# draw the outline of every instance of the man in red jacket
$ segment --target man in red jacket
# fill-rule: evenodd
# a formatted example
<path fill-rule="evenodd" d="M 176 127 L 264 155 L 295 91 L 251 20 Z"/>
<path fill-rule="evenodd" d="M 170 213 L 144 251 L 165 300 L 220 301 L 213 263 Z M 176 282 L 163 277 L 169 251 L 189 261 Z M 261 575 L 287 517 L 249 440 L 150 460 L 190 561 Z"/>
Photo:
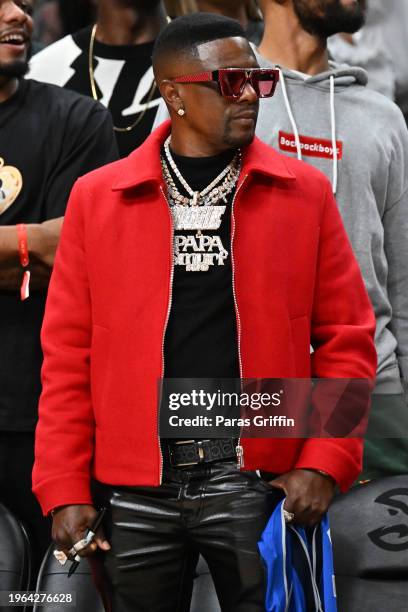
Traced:
<path fill-rule="evenodd" d="M 208 14 L 194 14 L 172 22 L 158 37 L 153 59 L 156 78 L 172 117 L 129 157 L 79 179 L 72 193 L 52 277 L 42 338 L 45 357 L 33 487 L 45 514 L 53 512 L 53 539 L 67 555 L 96 517 L 90 482 L 97 482 L 98 495 L 109 508 L 104 533 L 79 553 L 86 556 L 101 548 L 114 590 L 114 610 L 179 611 L 180 589 L 189 551 L 201 551 L 209 564 L 223 611 L 248 612 L 264 610 L 264 575 L 257 548 L 258 539 L 275 504 L 285 493 L 287 517 L 307 526 L 316 523 L 329 506 L 336 485 L 346 491 L 361 470 L 361 439 L 158 440 L 158 379 L 165 378 L 344 378 L 371 379 L 375 376 L 374 319 L 358 267 L 345 234 L 327 179 L 319 172 L 295 160 L 285 158 L 254 138 L 260 96 L 272 95 L 277 81 L 274 70 L 261 73 L 240 25 L 233 20 Z M 261 480 L 256 469 L 276 476 L 268 482 Z"/>

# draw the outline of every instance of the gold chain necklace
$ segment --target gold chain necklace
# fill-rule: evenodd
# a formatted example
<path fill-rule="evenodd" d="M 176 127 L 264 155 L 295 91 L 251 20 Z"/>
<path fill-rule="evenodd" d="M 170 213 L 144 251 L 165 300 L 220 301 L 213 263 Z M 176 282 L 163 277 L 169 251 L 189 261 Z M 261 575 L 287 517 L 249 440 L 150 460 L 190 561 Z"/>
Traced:
<path fill-rule="evenodd" d="M 94 52 L 94 47 L 97 29 L 97 24 L 95 23 L 92 29 L 89 46 L 89 54 L 88 58 L 89 62 L 89 74 L 92 96 L 95 101 L 99 100 L 97 93 L 93 66 Z M 134 123 L 124 128 L 114 126 L 113 128 L 115 132 L 124 133 L 130 132 L 142 121 L 149 107 L 150 101 L 151 103 L 156 87 L 156 85 L 154 77 L 144 109 Z"/>

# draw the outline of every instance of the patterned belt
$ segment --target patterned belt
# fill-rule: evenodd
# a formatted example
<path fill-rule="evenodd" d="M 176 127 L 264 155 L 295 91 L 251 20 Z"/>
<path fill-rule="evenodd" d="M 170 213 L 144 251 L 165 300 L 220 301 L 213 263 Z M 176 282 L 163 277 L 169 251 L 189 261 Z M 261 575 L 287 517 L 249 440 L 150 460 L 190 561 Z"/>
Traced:
<path fill-rule="evenodd" d="M 237 440 L 229 438 L 221 439 L 201 440 L 197 441 L 193 440 L 181 441 L 165 441 L 169 455 L 170 465 L 173 467 L 183 467 L 192 466 L 204 463 L 209 463 L 229 459 L 236 459 L 237 455 L 236 450 Z"/>

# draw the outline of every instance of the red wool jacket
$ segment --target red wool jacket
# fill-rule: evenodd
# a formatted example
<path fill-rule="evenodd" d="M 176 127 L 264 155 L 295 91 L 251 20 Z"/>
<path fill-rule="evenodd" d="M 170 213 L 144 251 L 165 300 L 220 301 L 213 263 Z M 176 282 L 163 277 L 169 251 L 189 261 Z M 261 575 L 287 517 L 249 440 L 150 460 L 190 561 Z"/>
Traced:
<path fill-rule="evenodd" d="M 173 254 L 171 217 L 165 197 L 160 161 L 160 147 L 170 130 L 169 122 L 159 127 L 140 148 L 127 158 L 86 175 L 77 182 L 71 194 L 50 286 L 42 334 L 44 360 L 32 486 L 45 514 L 58 505 L 91 503 L 90 478 L 117 485 L 156 485 L 160 484 L 161 462 L 158 434 L 158 382 L 163 370 L 163 341 L 170 303 Z M 232 220 L 232 249 L 239 343 L 243 377 L 298 378 L 375 378 L 376 356 L 373 340 L 375 320 L 358 267 L 347 238 L 327 179 L 308 165 L 282 156 L 257 139 L 245 149 Z M 258 469 L 278 473 L 304 467 L 324 470 L 334 477 L 344 491 L 361 471 L 362 441 L 357 439 L 243 439 L 245 469 Z"/>

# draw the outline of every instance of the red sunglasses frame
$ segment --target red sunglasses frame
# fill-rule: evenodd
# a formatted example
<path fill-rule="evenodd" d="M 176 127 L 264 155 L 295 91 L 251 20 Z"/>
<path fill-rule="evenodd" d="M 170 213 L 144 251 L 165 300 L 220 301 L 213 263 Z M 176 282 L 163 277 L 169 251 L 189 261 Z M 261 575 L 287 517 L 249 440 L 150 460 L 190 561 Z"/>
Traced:
<path fill-rule="evenodd" d="M 235 100 L 240 98 L 248 82 L 252 85 L 259 98 L 266 98 L 274 95 L 279 78 L 279 69 L 267 69 L 253 68 L 249 69 L 239 68 L 225 68 L 223 69 L 176 77 L 172 80 L 177 83 L 188 84 L 211 82 L 217 82 L 222 96 L 226 98 Z M 224 91 L 225 84 L 222 77 L 233 72 L 244 73 L 245 79 L 238 94 L 230 95 Z M 267 95 L 261 95 L 258 87 L 253 82 L 254 75 L 271 75 L 273 82 L 271 93 Z"/>

